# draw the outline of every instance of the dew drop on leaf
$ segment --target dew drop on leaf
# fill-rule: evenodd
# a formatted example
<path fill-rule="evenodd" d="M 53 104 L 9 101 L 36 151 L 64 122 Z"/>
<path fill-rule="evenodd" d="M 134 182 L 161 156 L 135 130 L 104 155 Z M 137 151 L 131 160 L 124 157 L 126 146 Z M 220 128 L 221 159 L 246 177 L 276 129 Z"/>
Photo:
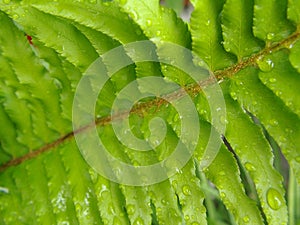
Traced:
<path fill-rule="evenodd" d="M 139 19 L 138 15 L 135 11 L 131 11 L 130 13 L 131 17 L 135 20 L 138 20 Z"/>
<path fill-rule="evenodd" d="M 141 217 L 138 217 L 133 223 L 133 225 L 144 225 L 144 222 Z"/>
<path fill-rule="evenodd" d="M 231 97 L 235 100 L 237 100 L 237 93 L 233 91 L 231 92 L 230 93 Z"/>
<path fill-rule="evenodd" d="M 227 195 L 223 192 L 220 192 L 220 194 L 221 198 L 225 198 L 226 196 Z"/>
<path fill-rule="evenodd" d="M 196 208 L 197 211 L 199 211 L 197 209 L 199 209 L 200 213 L 204 214 L 205 212 L 206 214 L 206 208 L 203 206 L 199 207 L 201 208 Z"/>
<path fill-rule="evenodd" d="M 122 223 L 118 217 L 115 217 L 113 221 L 113 224 L 116 225 L 122 225 Z"/>
<path fill-rule="evenodd" d="M 279 192 L 273 188 L 270 188 L 267 192 L 267 202 L 270 207 L 274 210 L 278 210 L 282 205 L 284 200 L 283 199 Z"/>
<path fill-rule="evenodd" d="M 15 20 L 19 18 L 19 15 L 17 14 L 13 14 L 12 18 Z"/>
<path fill-rule="evenodd" d="M 201 225 L 197 222 L 193 222 L 192 225 Z"/>
<path fill-rule="evenodd" d="M 130 204 L 126 207 L 128 215 L 133 215 L 135 212 L 135 207 L 132 205 Z"/>
<path fill-rule="evenodd" d="M 260 70 L 264 72 L 269 72 L 274 68 L 274 64 L 272 60 L 269 58 L 261 58 L 263 59 L 258 59 L 257 62 L 257 64 Z"/>
<path fill-rule="evenodd" d="M 191 191 L 189 186 L 188 185 L 184 185 L 182 189 L 184 195 L 189 196 L 187 195 L 191 195 Z"/>
<path fill-rule="evenodd" d="M 270 78 L 269 80 L 271 83 L 275 83 L 277 81 L 276 78 Z"/>
<path fill-rule="evenodd" d="M 273 119 L 268 122 L 273 126 L 277 126 L 278 125 L 278 121 L 275 119 Z"/>
<path fill-rule="evenodd" d="M 220 117 L 220 121 L 223 125 L 228 123 L 228 121 L 224 115 L 223 115 Z"/>
<path fill-rule="evenodd" d="M 157 207 L 156 211 L 159 212 L 163 211 L 162 210 L 161 207 Z"/>
<path fill-rule="evenodd" d="M 164 199 L 162 199 L 161 202 L 163 205 L 167 205 L 168 203 L 169 202 Z"/>
<path fill-rule="evenodd" d="M 191 220 L 189 219 L 191 218 L 187 215 L 184 216 L 185 221 Z"/>
<path fill-rule="evenodd" d="M 256 169 L 252 164 L 247 162 L 246 164 L 245 162 L 245 167 L 248 171 L 252 172 L 256 170 Z"/>
<path fill-rule="evenodd" d="M 140 29 L 138 29 L 135 31 L 137 35 L 141 35 L 142 33 Z"/>
<path fill-rule="evenodd" d="M 226 175 L 225 171 L 221 171 L 218 173 L 221 177 L 222 176 Z"/>
<path fill-rule="evenodd" d="M 172 186 L 176 189 L 178 184 L 176 180 L 172 181 Z"/>
<path fill-rule="evenodd" d="M 146 22 L 147 27 L 148 26 L 151 26 L 152 24 L 152 22 L 149 18 Z"/>
<path fill-rule="evenodd" d="M 245 216 L 243 219 L 243 222 L 248 223 L 249 223 L 250 219 L 249 216 Z"/>
<path fill-rule="evenodd" d="M 280 97 L 282 94 L 282 92 L 277 90 L 276 89 L 275 94 Z"/>
<path fill-rule="evenodd" d="M 294 46 L 294 44 L 290 44 L 289 47 L 289 49 L 292 49 Z"/>
<path fill-rule="evenodd" d="M 267 35 L 267 39 L 270 40 L 274 39 L 275 35 L 274 33 L 268 33 Z"/>

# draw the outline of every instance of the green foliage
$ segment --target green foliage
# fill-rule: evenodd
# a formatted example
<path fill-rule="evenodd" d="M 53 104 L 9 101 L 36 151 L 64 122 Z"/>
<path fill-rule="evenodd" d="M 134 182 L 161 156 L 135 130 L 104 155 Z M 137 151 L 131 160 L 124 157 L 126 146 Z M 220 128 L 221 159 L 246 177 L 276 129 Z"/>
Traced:
<path fill-rule="evenodd" d="M 300 84 L 300 3 L 295 0 L 284 1 L 192 0 L 194 10 L 189 24 L 184 23 L 173 10 L 160 6 L 158 0 L 80 1 L 58 0 L 52 2 L 31 0 L 0 0 L 0 208 L 0 224 L 192 224 L 299 224 L 300 145 L 300 103 L 298 91 Z M 122 44 L 151 39 L 157 46 L 155 54 L 162 59 L 166 53 L 159 45 L 159 41 L 168 41 L 192 50 L 195 55 L 183 61 L 189 65 L 200 63 L 194 58 L 199 57 L 207 64 L 211 74 L 215 75 L 222 89 L 226 105 L 226 117 L 221 119 L 227 129 L 223 134 L 213 123 L 205 94 L 181 71 L 173 66 L 154 62 L 135 62 L 115 73 L 100 92 L 96 108 L 96 120 L 99 137 L 115 157 L 133 166 L 154 164 L 171 154 L 181 136 L 180 119 L 175 109 L 170 105 L 157 99 L 146 99 L 129 115 L 132 132 L 138 137 L 153 142 L 150 137 L 149 122 L 158 115 L 165 120 L 167 129 L 165 138 L 159 146 L 148 152 L 137 152 L 122 144 L 115 135 L 109 120 L 110 109 L 117 94 L 131 81 L 147 76 L 163 77 L 178 83 L 188 91 L 199 113 L 201 130 L 196 149 L 190 161 L 174 175 L 160 183 L 141 187 L 118 184 L 99 175 L 85 162 L 75 142 L 72 127 L 72 105 L 77 84 L 89 66 L 99 57 L 105 63 L 104 53 Z M 217 156 L 207 168 L 201 168 L 205 150 L 211 133 L 217 134 L 223 142 Z M 274 158 L 281 161 L 271 140 L 277 144 L 287 161 L 291 170 L 288 190 L 284 185 L 283 172 L 274 167 Z M 119 59 L 134 60 L 134 55 L 125 50 Z M 32 36 L 32 44 L 27 40 L 26 35 Z M 216 209 L 224 212 L 217 215 Z M 97 88 L 90 84 L 89 89 Z M 113 70 L 107 65 L 107 71 Z"/>

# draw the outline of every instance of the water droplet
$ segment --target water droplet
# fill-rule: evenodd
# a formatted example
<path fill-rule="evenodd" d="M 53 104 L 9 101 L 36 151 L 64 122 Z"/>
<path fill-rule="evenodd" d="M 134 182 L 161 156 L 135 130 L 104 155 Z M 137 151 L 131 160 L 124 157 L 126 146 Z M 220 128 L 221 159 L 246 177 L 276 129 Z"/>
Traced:
<path fill-rule="evenodd" d="M 252 172 L 256 170 L 256 169 L 252 164 L 247 162 L 246 164 L 245 162 L 245 167 L 248 171 Z"/>
<path fill-rule="evenodd" d="M 223 125 L 228 123 L 228 119 L 227 121 L 226 116 L 223 115 L 220 117 L 220 121 Z"/>
<path fill-rule="evenodd" d="M 285 131 L 288 135 L 288 133 L 293 133 L 292 129 L 286 128 Z"/>
<path fill-rule="evenodd" d="M 139 29 L 138 29 L 134 32 L 138 35 L 141 35 L 142 33 L 143 32 Z"/>
<path fill-rule="evenodd" d="M 200 109 L 199 113 L 205 117 L 208 113 L 207 110 L 204 109 Z"/>
<path fill-rule="evenodd" d="M 161 207 L 157 207 L 156 210 L 157 212 L 161 212 L 162 211 Z"/>
<path fill-rule="evenodd" d="M 286 137 L 282 136 L 279 136 L 279 143 L 283 144 L 287 142 L 287 141 Z"/>
<path fill-rule="evenodd" d="M 164 205 L 168 205 L 169 202 L 167 200 L 163 199 L 162 198 L 161 203 Z"/>
<path fill-rule="evenodd" d="M 269 72 L 274 68 L 274 64 L 272 60 L 269 58 L 259 58 L 261 59 L 257 60 L 257 64 L 261 71 L 265 72 Z"/>
<path fill-rule="evenodd" d="M 237 93 L 233 91 L 231 92 L 230 93 L 231 97 L 235 100 L 237 100 Z"/>
<path fill-rule="evenodd" d="M 135 11 L 131 11 L 130 14 L 130 15 L 134 20 L 138 20 L 139 18 L 138 19 L 138 15 Z"/>
<path fill-rule="evenodd" d="M 135 213 L 135 209 L 134 205 L 129 204 L 126 208 L 127 210 L 127 212 L 129 215 L 133 215 Z"/>
<path fill-rule="evenodd" d="M 226 175 L 225 171 L 221 171 L 218 173 L 221 177 L 222 176 Z"/>
<path fill-rule="evenodd" d="M 114 217 L 113 224 L 116 225 L 122 225 L 122 223 L 118 217 Z"/>
<path fill-rule="evenodd" d="M 280 97 L 282 94 L 282 92 L 278 90 L 276 90 L 275 94 Z"/>
<path fill-rule="evenodd" d="M 197 222 L 193 222 L 192 225 L 201 225 Z"/>
<path fill-rule="evenodd" d="M 291 101 L 287 101 L 286 104 L 288 107 L 292 107 L 293 106 L 293 102 Z"/>
<path fill-rule="evenodd" d="M 156 32 L 156 36 L 160 36 L 161 35 L 161 31 L 159 30 L 157 31 Z"/>
<path fill-rule="evenodd" d="M 174 180 L 173 182 L 172 180 L 172 185 L 174 189 L 176 189 L 178 184 L 176 180 Z"/>
<path fill-rule="evenodd" d="M 279 192 L 273 188 L 270 188 L 267 192 L 267 202 L 270 207 L 274 210 L 278 210 L 282 205 L 284 201 L 283 198 Z"/>
<path fill-rule="evenodd" d="M 133 225 L 144 225 L 144 222 L 141 217 L 138 217 L 133 223 Z"/>
<path fill-rule="evenodd" d="M 276 78 L 270 78 L 269 80 L 271 83 L 275 83 L 277 81 Z"/>
<path fill-rule="evenodd" d="M 19 18 L 19 15 L 17 14 L 13 14 L 12 18 L 15 20 Z"/>
<path fill-rule="evenodd" d="M 152 197 L 152 199 L 155 198 L 155 193 L 153 191 L 149 191 L 149 193 L 148 193 L 151 199 Z"/>
<path fill-rule="evenodd" d="M 138 161 L 137 160 L 133 160 L 133 161 L 132 165 L 136 167 L 138 167 L 140 165 Z"/>
<path fill-rule="evenodd" d="M 191 220 L 189 219 L 191 218 L 187 215 L 184 216 L 185 221 Z"/>
<path fill-rule="evenodd" d="M 149 18 L 147 21 L 146 19 L 146 24 L 147 26 L 151 26 L 152 24 L 152 22 Z"/>
<path fill-rule="evenodd" d="M 107 187 L 108 186 L 102 185 L 101 188 L 100 193 L 99 193 L 101 197 L 103 197 L 104 198 L 106 194 L 107 196 L 109 193 L 109 191 Z"/>
<path fill-rule="evenodd" d="M 245 223 L 249 223 L 250 219 L 249 216 L 245 216 L 243 219 L 243 220 Z"/>
<path fill-rule="evenodd" d="M 211 21 L 209 20 L 207 20 L 206 23 L 207 26 L 209 26 Z"/>
<path fill-rule="evenodd" d="M 270 40 L 274 39 L 275 35 L 274 33 L 268 33 L 267 35 L 267 39 Z"/>
<path fill-rule="evenodd" d="M 269 121 L 272 126 L 277 126 L 278 125 L 278 121 L 275 119 L 273 119 Z"/>
<path fill-rule="evenodd" d="M 188 185 L 184 185 L 182 189 L 184 195 L 189 196 L 187 195 L 191 195 L 191 191 L 189 186 Z"/>
<path fill-rule="evenodd" d="M 220 192 L 220 194 L 221 198 L 225 198 L 226 196 L 227 195 L 223 192 Z"/>
<path fill-rule="evenodd" d="M 203 206 L 201 206 L 200 211 L 200 213 L 204 214 L 205 212 L 206 214 L 206 208 Z"/>

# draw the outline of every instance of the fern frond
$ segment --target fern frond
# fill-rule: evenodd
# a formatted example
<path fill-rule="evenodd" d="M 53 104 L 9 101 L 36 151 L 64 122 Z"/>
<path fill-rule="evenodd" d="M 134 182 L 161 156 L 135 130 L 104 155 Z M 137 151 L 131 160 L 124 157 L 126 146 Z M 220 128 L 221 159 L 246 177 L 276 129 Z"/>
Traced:
<path fill-rule="evenodd" d="M 265 0 L 258 1 L 214 0 L 193 0 L 194 9 L 189 25 L 176 16 L 175 12 L 160 5 L 158 0 L 80 1 L 59 0 L 54 2 L 30 0 L 1 0 L 0 5 L 0 143 L 0 224 L 191 224 L 210 224 L 210 210 L 202 175 L 210 182 L 210 189 L 225 206 L 229 213 L 215 223 L 223 223 L 232 214 L 237 224 L 287 224 L 289 220 L 283 178 L 273 165 L 275 154 L 271 140 L 275 141 L 286 158 L 296 179 L 300 184 L 300 102 L 298 95 L 300 64 L 300 3 L 294 0 L 276 2 Z M 169 162 L 176 172 L 163 181 L 145 186 L 129 186 L 131 181 L 143 175 L 136 171 L 125 184 L 119 184 L 115 181 L 126 173 L 114 165 L 116 159 L 136 168 L 161 162 L 171 154 L 177 146 L 195 146 L 195 151 L 182 168 L 177 166 L 182 159 Z M 99 87 L 93 82 L 95 78 L 88 69 L 96 59 L 99 64 L 102 79 L 108 79 L 96 99 L 95 117 L 82 119 L 92 123 L 74 130 L 71 122 L 77 119 L 72 113 L 73 101 L 78 84 L 82 78 L 87 78 L 85 93 L 90 96 L 78 105 L 78 111 L 86 112 Z M 115 180 L 99 175 L 88 162 L 105 156 L 95 156 L 81 151 L 76 142 L 76 135 L 81 135 L 82 139 L 91 149 L 89 129 L 94 123 L 101 140 L 115 160 L 108 162 Z M 184 127 L 180 114 L 172 104 L 167 103 L 165 96 L 182 102 L 188 98 L 195 108 L 198 118 Z M 117 99 L 125 105 L 134 97 L 138 97 L 148 90 L 146 86 L 153 86 L 159 96 L 149 96 L 136 103 L 129 112 L 128 122 L 120 108 L 111 116 L 112 106 Z M 129 43 L 148 40 L 144 50 L 154 61 L 138 61 L 142 51 L 131 51 Z M 224 109 L 210 106 L 214 93 L 209 88 L 218 84 L 224 100 Z M 129 133 L 153 147 L 148 151 L 138 151 L 131 146 Z M 116 63 L 111 61 L 109 51 L 124 46 L 113 59 L 117 61 L 126 61 L 128 65 L 116 72 Z M 254 199 L 244 186 L 244 175 L 253 182 L 258 199 Z M 113 130 L 114 115 L 128 125 L 127 129 Z M 134 92 L 121 97 L 122 90 L 136 80 Z M 157 116 L 165 120 L 165 127 L 150 127 Z M 207 149 L 210 135 L 217 137 L 214 144 L 217 150 Z M 147 77 L 162 78 L 160 83 L 145 81 Z M 166 47 L 166 43 L 175 44 L 181 51 Z M 117 135 L 118 131 L 129 139 L 124 142 Z M 162 169 L 157 176 L 167 176 L 169 172 Z M 200 80 L 193 79 L 188 72 L 194 72 Z M 188 116 L 190 108 L 181 111 Z M 188 68 L 185 72 L 177 67 Z M 172 82 L 179 84 L 174 89 Z M 194 137 L 197 141 L 188 143 Z"/>

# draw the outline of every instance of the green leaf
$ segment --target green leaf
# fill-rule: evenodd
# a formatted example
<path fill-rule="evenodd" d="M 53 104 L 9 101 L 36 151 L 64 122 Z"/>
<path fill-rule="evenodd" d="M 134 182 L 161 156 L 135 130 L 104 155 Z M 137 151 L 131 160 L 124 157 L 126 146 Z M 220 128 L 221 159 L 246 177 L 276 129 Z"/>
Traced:
<path fill-rule="evenodd" d="M 189 25 L 177 17 L 174 11 L 160 5 L 158 0 L 80 1 L 59 0 L 54 2 L 30 0 L 0 0 L 0 224 L 192 224 L 276 224 L 299 223 L 296 212 L 291 209 L 298 204 L 298 197 L 293 200 L 294 180 L 300 182 L 300 103 L 298 96 L 300 65 L 299 3 L 294 0 L 276 2 L 265 0 L 241 1 L 193 0 L 194 10 Z M 176 172 L 159 183 L 137 186 L 120 184 L 101 175 L 85 159 L 95 157 L 79 149 L 75 139 L 80 134 L 87 146 L 92 147 L 88 131 L 94 124 L 97 129 L 99 139 L 114 159 L 106 164 L 116 179 L 126 173 L 115 164 L 120 161 L 138 170 L 126 179 L 142 178 L 138 168 L 158 163 L 174 168 Z M 90 78 L 86 84 L 85 94 L 92 96 L 97 92 L 95 114 L 86 119 L 91 123 L 74 131 L 72 109 L 78 82 L 84 77 Z M 188 99 L 195 105 L 199 117 L 183 127 L 184 118 L 171 103 L 161 99 L 166 96 L 178 104 Z M 178 168 L 181 158 L 171 161 L 163 161 L 171 156 L 177 145 L 183 147 L 194 146 L 195 150 L 187 162 Z M 125 105 L 133 96 L 137 99 L 127 119 L 124 112 L 116 111 L 116 115 L 111 115 L 112 106 L 117 98 Z M 88 69 L 95 60 L 100 63 L 101 73 L 97 78 L 109 78 L 100 91 Z M 148 39 L 148 45 L 134 51 L 127 46 L 111 59 L 105 54 L 123 45 Z M 220 87 L 226 106 L 219 108 L 209 87 Z M 138 151 L 128 133 L 132 134 L 153 148 L 148 151 Z M 278 169 L 278 164 L 285 161 L 280 157 L 279 150 L 286 157 L 291 171 L 289 179 L 284 168 Z M 116 117 L 123 123 L 128 122 L 130 126 L 117 131 L 111 124 Z M 113 61 L 124 61 L 130 64 L 110 76 L 116 65 Z M 135 90 L 121 97 L 123 88 L 137 80 Z M 149 85 L 163 95 L 143 97 Z M 88 97 L 85 102 L 80 102 L 78 109 L 86 112 L 92 100 Z M 140 57 L 146 55 L 166 62 L 139 61 Z M 152 127 L 159 116 L 166 124 Z M 184 116 L 190 115 L 191 106 L 182 108 Z M 158 83 L 143 79 L 153 77 L 163 79 Z M 163 167 L 160 173 L 152 176 L 168 176 Z M 213 147 L 208 145 L 211 136 L 216 137 Z M 117 136 L 118 132 L 128 138 L 127 142 Z M 200 80 L 194 80 L 189 73 L 194 73 Z M 173 48 L 167 48 L 165 43 L 173 44 Z M 186 141 L 197 136 L 197 141 Z M 287 189 L 285 184 L 289 181 L 291 186 Z M 172 81 L 179 85 L 174 88 Z"/>
<path fill-rule="evenodd" d="M 279 223 L 287 223 L 287 209 L 283 201 L 281 207 L 275 210 L 269 205 L 268 194 L 271 188 L 278 192 L 279 198 L 283 199 L 285 194 L 282 184 L 283 179 L 275 169 L 273 166 L 273 154 L 269 145 L 263 134 L 262 130 L 257 125 L 253 123 L 249 117 L 240 107 L 237 102 L 232 99 L 228 92 L 225 96 L 226 100 L 227 118 L 226 117 L 227 127 L 225 135 L 245 169 L 249 172 L 256 187 L 260 202 L 267 219 L 270 224 Z M 245 139 L 240 138 L 240 135 L 244 135 Z M 227 86 L 223 89 L 228 90 Z"/>
<path fill-rule="evenodd" d="M 258 78 L 258 74 L 264 72 L 260 72 L 254 68 L 250 67 L 239 72 L 235 78 L 231 88 L 232 93 L 242 106 L 259 119 L 269 133 L 274 138 L 281 148 L 283 153 L 289 162 L 295 173 L 299 178 L 299 150 L 297 146 L 299 146 L 299 139 L 297 138 L 299 135 L 299 117 L 291 112 L 283 102 L 270 90 L 263 85 Z"/>
<path fill-rule="evenodd" d="M 267 42 L 271 42 L 278 41 L 286 37 L 292 33 L 294 29 L 290 21 L 288 21 L 286 17 L 287 15 L 286 8 L 287 10 L 287 0 L 285 0 L 278 2 L 265 0 L 259 1 L 256 0 L 254 8 L 254 26 L 253 28 L 255 36 Z"/>
<path fill-rule="evenodd" d="M 297 24 L 299 24 L 300 20 L 300 15 L 299 17 L 300 10 L 300 6 L 299 1 L 293 0 L 289 0 L 288 3 L 288 18 L 295 22 Z"/>
<path fill-rule="evenodd" d="M 193 51 L 203 60 L 207 63 L 209 67 L 212 71 L 225 68 L 231 65 L 235 62 L 235 58 L 230 54 L 225 51 L 221 43 L 222 41 L 222 33 L 219 15 L 222 9 L 223 1 L 209 0 L 200 1 L 200 0 L 193 1 L 194 6 L 194 10 L 191 17 L 191 29 L 193 44 Z"/>
<path fill-rule="evenodd" d="M 248 198 L 245 193 L 240 181 L 238 169 L 237 165 L 232 155 L 222 146 L 218 155 L 214 161 L 211 165 L 205 172 L 208 178 L 215 184 L 219 191 L 221 198 L 224 203 L 232 212 L 238 224 L 248 223 L 249 222 L 255 224 L 263 224 L 261 215 L 256 206 L 254 201 Z M 221 169 L 222 168 L 226 168 L 226 171 Z"/>
<path fill-rule="evenodd" d="M 182 46 L 189 47 L 190 41 L 190 34 L 187 30 L 187 25 L 183 23 L 181 19 L 176 17 L 175 11 L 160 6 L 159 1 L 155 0 L 143 0 L 139 1 L 127 0 L 124 5 L 122 0 L 118 1 L 122 4 L 122 7 L 132 18 L 144 31 L 148 38 L 159 38 L 162 40 L 172 42 Z M 150 8 L 152 10 L 147 10 Z"/>
<path fill-rule="evenodd" d="M 239 60 L 244 57 L 252 54 L 261 50 L 262 43 L 253 36 L 252 31 L 252 25 L 253 3 L 251 0 L 243 2 L 239 1 L 230 0 L 225 3 L 223 10 L 222 17 L 223 32 L 224 44 L 226 51 L 230 52 L 236 55 Z"/>
<path fill-rule="evenodd" d="M 273 54 L 266 58 L 262 59 L 263 62 L 268 61 L 273 68 L 268 72 L 260 72 L 259 75 L 260 80 L 271 90 L 273 91 L 275 95 L 279 97 L 285 104 L 288 107 L 295 113 L 300 117 L 300 99 L 292 93 L 296 93 L 300 84 L 300 79 L 299 75 L 295 69 L 290 65 L 288 58 L 288 52 L 283 50 Z M 285 76 L 280 76 L 280 74 L 285 74 Z"/>

